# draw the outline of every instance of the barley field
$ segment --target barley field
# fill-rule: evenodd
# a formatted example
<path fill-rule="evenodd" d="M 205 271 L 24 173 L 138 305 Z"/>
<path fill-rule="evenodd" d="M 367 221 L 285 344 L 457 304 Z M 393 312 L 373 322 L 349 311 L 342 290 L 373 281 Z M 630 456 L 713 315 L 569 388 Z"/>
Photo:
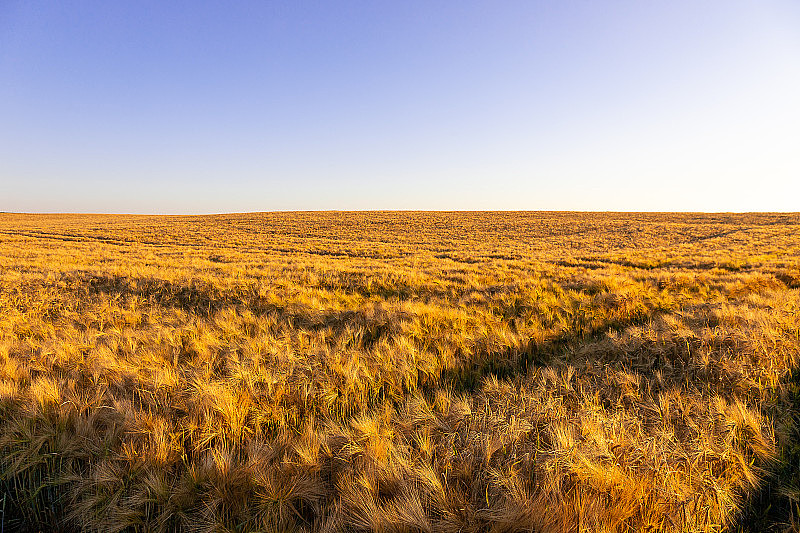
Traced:
<path fill-rule="evenodd" d="M 800 371 L 800 214 L 467 213 L 421 212 L 297 212 L 199 216 L 59 215 L 0 214 L 0 482 L 3 531 L 380 532 L 714 532 L 796 531 L 800 529 Z"/>

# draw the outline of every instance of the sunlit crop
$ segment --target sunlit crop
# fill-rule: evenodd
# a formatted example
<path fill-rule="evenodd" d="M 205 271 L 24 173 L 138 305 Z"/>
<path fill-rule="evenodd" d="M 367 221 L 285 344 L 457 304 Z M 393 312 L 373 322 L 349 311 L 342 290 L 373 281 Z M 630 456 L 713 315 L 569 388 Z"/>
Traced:
<path fill-rule="evenodd" d="M 788 530 L 800 526 L 800 442 L 795 426 L 800 398 L 796 374 L 800 353 L 800 220 L 798 215 L 527 213 L 386 213 L 285 213 L 183 217 L 0 215 L 0 484 L 4 531 L 371 531 L 694 532 Z"/>

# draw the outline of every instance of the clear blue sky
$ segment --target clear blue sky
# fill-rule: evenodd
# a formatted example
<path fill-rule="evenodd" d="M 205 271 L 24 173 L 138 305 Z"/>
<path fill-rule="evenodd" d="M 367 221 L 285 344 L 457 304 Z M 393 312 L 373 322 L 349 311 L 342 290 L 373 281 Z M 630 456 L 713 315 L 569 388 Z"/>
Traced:
<path fill-rule="evenodd" d="M 138 2 L 0 0 L 0 211 L 188 213 L 306 209 L 522 209 L 743 211 L 753 210 L 800 210 L 800 1 L 530 1 L 512 2 L 436 1 Z"/>

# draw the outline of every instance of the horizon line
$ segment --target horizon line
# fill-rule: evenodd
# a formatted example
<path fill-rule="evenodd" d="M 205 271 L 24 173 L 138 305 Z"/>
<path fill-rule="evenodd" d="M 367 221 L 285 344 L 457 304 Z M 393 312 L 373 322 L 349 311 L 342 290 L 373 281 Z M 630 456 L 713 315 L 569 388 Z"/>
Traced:
<path fill-rule="evenodd" d="M 520 209 L 274 209 L 276 210 L 252 211 L 206 212 L 189 213 L 173 212 L 90 212 L 64 211 L 0 211 L 0 215 L 83 216 L 123 216 L 186 217 L 269 214 L 280 213 L 565 213 L 630 214 L 701 214 L 710 215 L 751 214 L 800 215 L 800 211 L 671 211 L 649 210 L 637 211 L 615 210 L 562 210 L 532 209 L 528 210 Z"/>

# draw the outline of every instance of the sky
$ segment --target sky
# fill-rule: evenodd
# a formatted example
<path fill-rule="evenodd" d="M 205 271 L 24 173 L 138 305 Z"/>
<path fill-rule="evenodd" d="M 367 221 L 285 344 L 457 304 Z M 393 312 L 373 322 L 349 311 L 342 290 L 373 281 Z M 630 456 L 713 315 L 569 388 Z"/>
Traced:
<path fill-rule="evenodd" d="M 305 1 L 213 2 L 0 0 L 0 212 L 206 213 L 324 209 L 684 211 L 800 211 L 800 1 L 569 1 Z"/>

